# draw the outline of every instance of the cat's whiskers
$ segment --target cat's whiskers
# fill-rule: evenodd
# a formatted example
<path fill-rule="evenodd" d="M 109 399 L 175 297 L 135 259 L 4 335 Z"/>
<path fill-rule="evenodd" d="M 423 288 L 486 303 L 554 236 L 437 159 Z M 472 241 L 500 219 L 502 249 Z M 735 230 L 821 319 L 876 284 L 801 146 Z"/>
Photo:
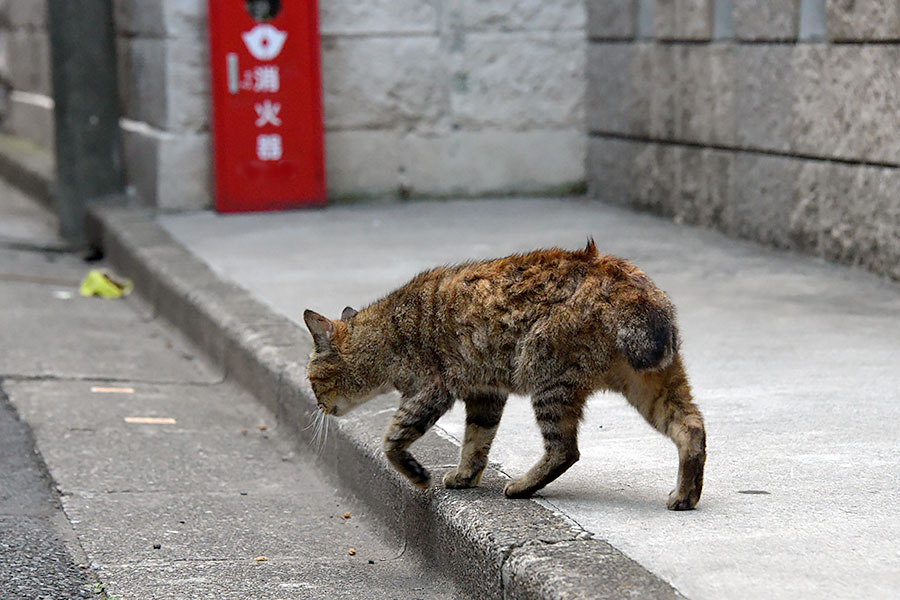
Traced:
<path fill-rule="evenodd" d="M 316 453 L 317 457 L 321 455 L 327 443 L 330 419 L 323 413 L 323 417 L 322 421 L 324 422 L 324 433 L 319 445 Z"/>
<path fill-rule="evenodd" d="M 302 431 L 307 431 L 311 428 L 315 426 L 319 412 L 318 410 L 311 412 L 309 417 L 307 426 Z"/>
<path fill-rule="evenodd" d="M 313 435 L 309 441 L 308 445 L 313 446 L 317 445 L 318 440 L 321 434 L 322 427 L 323 415 L 319 410 L 312 414 L 314 418 L 313 425 L 314 426 Z"/>

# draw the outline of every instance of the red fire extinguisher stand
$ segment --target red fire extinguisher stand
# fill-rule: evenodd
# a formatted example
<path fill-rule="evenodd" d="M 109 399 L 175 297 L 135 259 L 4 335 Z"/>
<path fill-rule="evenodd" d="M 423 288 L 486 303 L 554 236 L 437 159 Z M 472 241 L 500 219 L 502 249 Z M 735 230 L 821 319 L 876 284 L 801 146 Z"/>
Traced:
<path fill-rule="evenodd" d="M 212 80 L 214 155 L 216 206 L 219 212 L 264 211 L 325 204 L 326 199 L 320 70 L 320 51 L 317 1 L 243 0 L 209 0 L 210 51 Z"/>

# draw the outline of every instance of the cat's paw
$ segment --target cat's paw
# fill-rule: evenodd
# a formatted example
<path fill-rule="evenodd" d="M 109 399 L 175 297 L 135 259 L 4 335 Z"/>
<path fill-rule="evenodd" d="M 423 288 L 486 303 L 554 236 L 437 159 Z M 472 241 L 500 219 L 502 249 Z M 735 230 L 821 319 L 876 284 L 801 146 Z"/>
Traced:
<path fill-rule="evenodd" d="M 444 486 L 449 489 L 458 489 L 469 488 L 477 486 L 479 477 L 471 477 L 467 478 L 463 477 L 458 474 L 458 468 L 453 468 L 444 475 L 443 480 Z"/>
<path fill-rule="evenodd" d="M 679 495 L 676 490 L 672 490 L 669 495 L 667 503 L 667 507 L 669 510 L 678 511 L 690 510 L 694 509 L 699 500 L 699 494 L 691 494 Z"/>
<path fill-rule="evenodd" d="M 516 480 L 508 483 L 504 488 L 504 495 L 508 498 L 516 499 L 525 498 L 530 498 L 533 494 L 535 490 L 520 480 Z"/>
<path fill-rule="evenodd" d="M 431 483 L 431 475 L 425 468 L 420 465 L 418 466 L 420 467 L 408 476 L 410 480 L 414 485 L 423 490 L 428 489 Z"/>

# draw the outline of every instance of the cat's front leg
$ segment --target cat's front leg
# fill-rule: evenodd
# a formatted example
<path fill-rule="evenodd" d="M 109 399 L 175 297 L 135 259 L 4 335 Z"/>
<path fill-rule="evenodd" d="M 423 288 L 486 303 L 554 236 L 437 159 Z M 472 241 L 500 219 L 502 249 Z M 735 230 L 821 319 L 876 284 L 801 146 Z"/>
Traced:
<path fill-rule="evenodd" d="M 446 488 L 467 488 L 477 486 L 487 464 L 487 460 L 491 445 L 497 430 L 507 398 L 506 394 L 494 393 L 474 394 L 464 399 L 466 406 L 466 428 L 463 443 L 461 448 L 459 465 L 445 474 L 443 481 Z"/>
<path fill-rule="evenodd" d="M 427 488 L 430 483 L 430 474 L 412 455 L 408 450 L 409 446 L 423 435 L 453 404 L 453 396 L 442 387 L 434 386 L 411 396 L 404 396 L 398 409 L 394 415 L 386 433 L 383 443 L 385 455 L 394 468 L 420 488 Z"/>

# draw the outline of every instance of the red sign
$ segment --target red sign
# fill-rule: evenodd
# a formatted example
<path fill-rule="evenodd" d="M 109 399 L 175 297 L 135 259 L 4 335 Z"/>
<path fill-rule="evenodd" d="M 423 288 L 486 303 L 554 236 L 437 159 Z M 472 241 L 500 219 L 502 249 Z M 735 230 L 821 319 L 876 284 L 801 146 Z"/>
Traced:
<path fill-rule="evenodd" d="M 322 204 L 326 202 L 317 1 L 241 0 L 209 0 L 210 51 L 213 92 L 213 130 L 215 159 L 216 207 L 221 212 L 262 211 Z"/>

